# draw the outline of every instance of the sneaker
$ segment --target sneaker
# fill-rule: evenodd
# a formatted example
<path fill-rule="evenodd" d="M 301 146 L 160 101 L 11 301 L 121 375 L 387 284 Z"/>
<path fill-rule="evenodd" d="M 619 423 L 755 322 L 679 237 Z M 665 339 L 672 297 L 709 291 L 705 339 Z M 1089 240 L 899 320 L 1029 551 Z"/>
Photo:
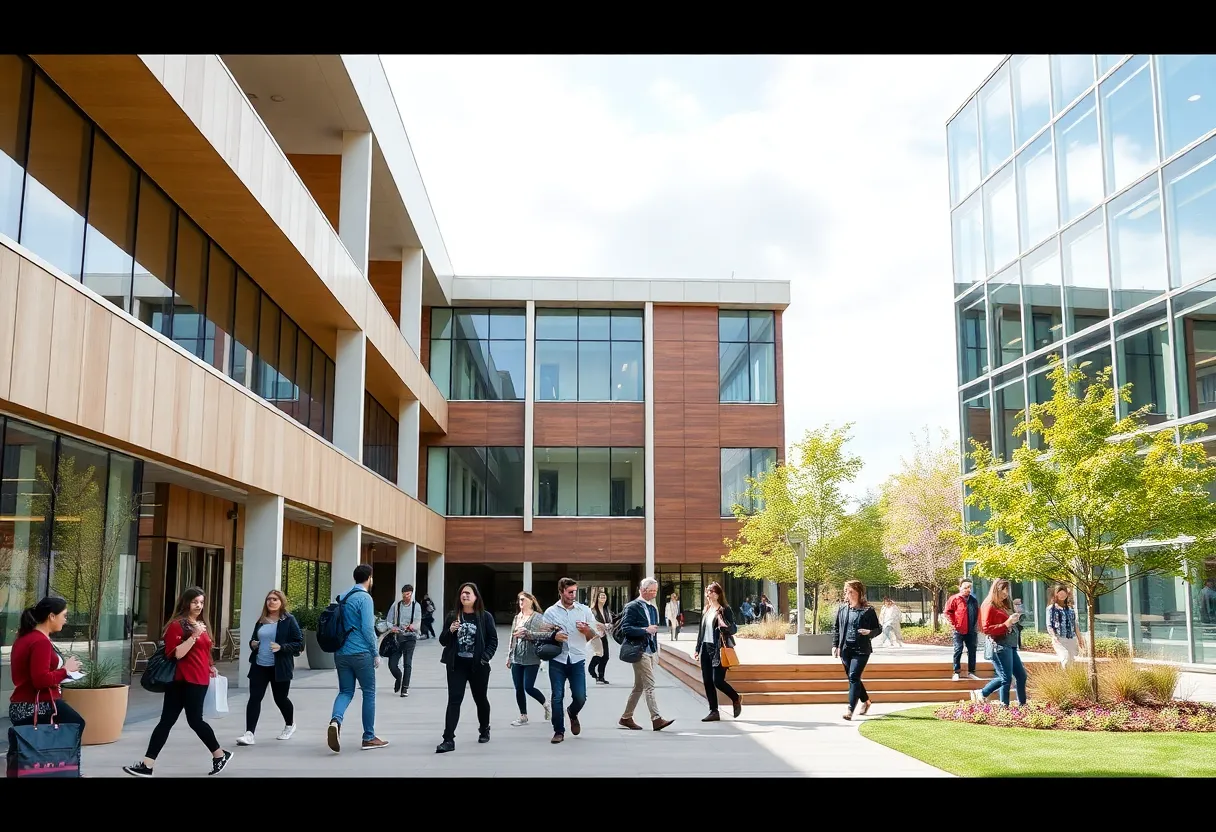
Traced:
<path fill-rule="evenodd" d="M 277 740 L 287 740 L 291 738 L 296 730 L 296 726 L 293 724 L 291 725 L 286 725 L 281 733 L 278 735 Z"/>
<path fill-rule="evenodd" d="M 609 681 L 603 678 L 599 680 L 601 684 L 610 685 Z"/>
<path fill-rule="evenodd" d="M 983 699 L 982 695 L 981 690 L 977 689 L 970 690 L 971 700 L 974 702 L 981 702 Z"/>
<path fill-rule="evenodd" d="M 514 727 L 519 727 L 528 724 L 528 718 L 526 715 L 522 715 L 509 724 Z"/>
<path fill-rule="evenodd" d="M 401 680 L 394 680 L 394 693 L 400 692 L 401 686 Z"/>
<path fill-rule="evenodd" d="M 218 775 L 224 770 L 233 756 L 232 752 L 225 750 L 222 757 L 218 758 L 213 758 L 212 770 L 209 773 L 209 775 Z"/>
<path fill-rule="evenodd" d="M 408 697 L 409 695 L 408 688 L 403 688 L 400 694 L 401 697 Z"/>
<path fill-rule="evenodd" d="M 327 736 L 327 742 L 329 749 L 335 753 L 340 753 L 340 739 L 341 723 L 336 720 L 331 720 L 328 727 Z"/>
<path fill-rule="evenodd" d="M 130 775 L 138 777 L 152 777 L 154 773 L 153 769 L 147 766 L 141 761 L 132 765 L 124 766 L 123 771 Z"/>
<path fill-rule="evenodd" d="M 490 733 L 488 729 L 484 731 L 479 733 L 479 737 L 478 742 L 481 744 L 488 743 L 490 740 Z"/>
<path fill-rule="evenodd" d="M 552 717 L 552 709 L 550 704 L 547 702 L 543 705 L 544 711 L 544 717 L 546 721 L 551 721 Z"/>
<path fill-rule="evenodd" d="M 960 681 L 960 674 L 955 672 L 952 676 L 952 681 L 956 682 Z"/>
<path fill-rule="evenodd" d="M 980 680 L 980 676 L 979 678 L 975 673 L 968 673 L 968 678 L 972 680 Z"/>
<path fill-rule="evenodd" d="M 454 751 L 455 747 L 454 741 L 445 740 L 436 747 L 436 753 L 445 753 Z"/>
<path fill-rule="evenodd" d="M 252 746 L 256 744 L 253 732 L 247 730 L 244 734 L 237 738 L 236 743 L 239 746 Z"/>
<path fill-rule="evenodd" d="M 374 736 L 374 739 L 367 740 L 363 740 L 361 746 L 361 750 L 373 750 L 387 747 L 389 742 Z"/>

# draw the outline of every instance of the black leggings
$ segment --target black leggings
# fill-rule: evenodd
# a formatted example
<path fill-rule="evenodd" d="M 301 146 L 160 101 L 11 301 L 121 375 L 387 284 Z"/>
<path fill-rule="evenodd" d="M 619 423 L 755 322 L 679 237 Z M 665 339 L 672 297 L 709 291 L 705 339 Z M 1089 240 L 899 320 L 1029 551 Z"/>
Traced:
<path fill-rule="evenodd" d="M 715 667 L 712 662 L 714 651 L 712 645 L 706 644 L 702 646 L 700 660 L 705 693 L 711 713 L 718 711 L 718 704 L 717 691 L 719 690 L 726 694 L 732 703 L 738 701 L 739 695 L 725 680 L 728 668 L 719 666 Z"/>
<path fill-rule="evenodd" d="M 255 732 L 260 716 L 261 704 L 268 686 L 271 688 L 274 701 L 284 718 L 286 726 L 294 725 L 294 708 L 289 696 L 291 680 L 281 681 L 274 680 L 275 666 L 265 667 L 254 663 L 249 672 L 249 697 L 246 713 L 246 730 L 251 733 Z"/>
<path fill-rule="evenodd" d="M 600 680 L 604 680 L 605 668 L 610 656 L 610 652 L 606 643 L 603 648 L 605 653 L 601 656 L 593 656 L 588 663 L 588 671 L 591 676 Z"/>
<path fill-rule="evenodd" d="M 203 718 L 203 707 L 208 685 L 200 685 L 178 680 L 172 683 L 166 690 L 160 720 L 152 734 L 146 754 L 148 759 L 156 760 L 166 741 L 170 731 L 184 709 L 188 724 L 212 754 L 219 750 L 220 746 L 211 727 Z"/>
<path fill-rule="evenodd" d="M 490 671 L 489 666 L 473 659 L 463 659 L 454 656 L 447 668 L 448 699 L 443 740 L 454 741 L 455 731 L 458 723 L 465 692 L 466 684 L 471 691 L 476 704 L 479 724 L 479 732 L 485 734 L 490 731 L 490 705 L 487 694 Z"/>

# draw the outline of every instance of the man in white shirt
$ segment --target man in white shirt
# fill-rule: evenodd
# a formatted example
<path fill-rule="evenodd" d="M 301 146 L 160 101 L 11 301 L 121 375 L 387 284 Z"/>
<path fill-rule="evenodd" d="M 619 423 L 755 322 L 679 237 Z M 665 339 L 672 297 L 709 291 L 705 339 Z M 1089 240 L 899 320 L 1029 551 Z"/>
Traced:
<path fill-rule="evenodd" d="M 549 663 L 552 698 L 552 721 L 554 732 L 551 742 L 555 744 L 564 741 L 565 727 L 563 704 L 566 683 L 569 682 L 572 702 L 568 712 L 572 733 L 576 736 L 582 731 L 578 716 L 586 701 L 586 665 L 588 641 L 605 632 L 588 606 L 577 602 L 577 581 L 563 577 L 559 582 L 559 601 L 545 611 L 544 621 L 557 629 L 556 640 L 562 644 L 562 652 Z"/>
<path fill-rule="evenodd" d="M 391 605 L 387 613 L 386 620 L 390 626 L 390 632 L 384 637 L 393 639 L 390 645 L 389 669 L 395 680 L 393 689 L 402 697 L 407 697 L 412 671 L 412 662 L 422 620 L 422 611 L 420 606 L 413 598 L 413 585 L 406 584 L 401 587 L 401 599 Z M 402 666 L 398 668 L 399 660 Z"/>

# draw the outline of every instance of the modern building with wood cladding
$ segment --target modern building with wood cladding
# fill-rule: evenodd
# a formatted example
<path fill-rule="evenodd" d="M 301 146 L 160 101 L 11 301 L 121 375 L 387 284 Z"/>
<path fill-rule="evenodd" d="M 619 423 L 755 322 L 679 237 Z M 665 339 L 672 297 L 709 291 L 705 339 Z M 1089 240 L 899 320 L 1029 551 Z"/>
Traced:
<path fill-rule="evenodd" d="M 49 592 L 67 597 L 72 613 L 62 639 L 99 638 L 103 653 L 129 673 L 141 642 L 155 641 L 173 598 L 188 585 L 202 585 L 224 658 L 248 640 L 266 590 L 281 587 L 295 606 L 323 606 L 361 561 L 375 565 L 377 609 L 384 609 L 407 581 L 442 608 L 459 581 L 478 580 L 496 613 L 508 612 L 520 587 L 551 602 L 561 575 L 606 588 L 618 606 L 646 573 L 681 593 L 694 623 L 704 582 L 722 579 L 723 537 L 735 532 L 730 512 L 746 478 L 784 455 L 781 313 L 790 300 L 786 281 L 482 277 L 455 275 L 378 55 L 0 55 L 0 659 L 6 662 L 21 610 Z M 727 576 L 729 593 L 760 591 Z"/>

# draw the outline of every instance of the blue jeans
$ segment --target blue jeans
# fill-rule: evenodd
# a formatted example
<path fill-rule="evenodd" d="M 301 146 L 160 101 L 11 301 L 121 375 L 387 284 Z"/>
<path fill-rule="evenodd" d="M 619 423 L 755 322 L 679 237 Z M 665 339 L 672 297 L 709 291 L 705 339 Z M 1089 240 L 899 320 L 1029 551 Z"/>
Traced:
<path fill-rule="evenodd" d="M 956 630 L 953 634 L 953 673 L 957 674 L 961 672 L 960 668 L 961 658 L 964 647 L 966 648 L 968 661 L 968 672 L 974 674 L 976 670 L 977 646 L 978 631 L 973 629 L 966 634 L 960 634 Z"/>
<path fill-rule="evenodd" d="M 552 725 L 556 734 L 565 734 L 565 712 L 563 708 L 566 681 L 569 682 L 572 701 L 569 711 L 571 717 L 576 717 L 586 703 L 586 684 L 585 661 L 573 662 L 569 664 L 554 660 L 549 662 L 549 668 L 551 683 Z"/>
<path fill-rule="evenodd" d="M 527 696 L 530 696 L 543 706 L 546 700 L 542 693 L 535 687 L 535 682 L 540 669 L 540 665 L 523 665 L 513 662 L 511 666 L 511 670 L 518 708 L 521 715 L 527 715 Z"/>
<path fill-rule="evenodd" d="M 375 739 L 374 729 L 376 688 L 375 671 L 375 657 L 367 653 L 346 655 L 338 654 L 334 657 L 339 683 L 339 691 L 334 703 L 331 719 L 341 724 L 345 713 L 353 699 L 356 681 L 359 685 L 362 697 L 362 713 L 363 741 Z"/>
<path fill-rule="evenodd" d="M 1010 701 L 1010 690 L 1012 681 L 1016 683 L 1017 695 L 1019 705 L 1026 705 L 1026 673 L 1018 652 L 1015 648 L 1006 647 L 993 653 L 993 661 L 996 677 L 986 684 L 980 694 L 985 698 L 999 688 L 999 697 L 1002 704 L 1008 706 Z"/>

